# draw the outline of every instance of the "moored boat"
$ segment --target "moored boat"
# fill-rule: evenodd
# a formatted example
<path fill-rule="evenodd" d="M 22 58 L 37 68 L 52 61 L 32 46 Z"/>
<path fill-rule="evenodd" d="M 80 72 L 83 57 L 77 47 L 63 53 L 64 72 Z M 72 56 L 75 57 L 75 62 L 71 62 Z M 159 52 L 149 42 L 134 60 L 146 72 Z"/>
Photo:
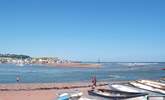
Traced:
<path fill-rule="evenodd" d="M 137 82 L 130 82 L 130 84 L 138 88 L 150 91 L 159 93 L 164 94 L 165 94 L 165 91 L 161 89 L 155 88 L 151 86 L 147 85 Z"/>
<path fill-rule="evenodd" d="M 145 96 L 149 94 L 143 93 L 137 93 L 125 92 L 112 90 L 106 89 L 98 89 L 96 90 L 89 90 L 88 93 L 90 95 L 97 96 L 105 98 L 114 99 L 112 100 L 124 99 L 138 97 Z"/>
<path fill-rule="evenodd" d="M 16 66 L 23 67 L 25 65 L 22 63 L 18 63 L 20 64 L 16 64 Z"/>

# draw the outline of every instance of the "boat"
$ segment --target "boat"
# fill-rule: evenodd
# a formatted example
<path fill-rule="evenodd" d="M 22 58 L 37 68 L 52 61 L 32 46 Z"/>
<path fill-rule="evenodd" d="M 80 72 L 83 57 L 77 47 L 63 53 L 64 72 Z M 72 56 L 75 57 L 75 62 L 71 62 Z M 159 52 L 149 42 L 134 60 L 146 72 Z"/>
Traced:
<path fill-rule="evenodd" d="M 70 98 L 68 93 L 64 93 L 62 94 L 61 94 L 57 100 L 69 100 L 69 98 Z"/>
<path fill-rule="evenodd" d="M 165 90 L 165 84 L 163 83 L 158 82 L 149 80 L 141 80 L 137 81 L 137 82 L 151 86 L 156 88 L 163 89 Z"/>
<path fill-rule="evenodd" d="M 151 86 L 146 85 L 135 81 L 136 82 L 130 82 L 130 84 L 138 88 L 150 91 L 158 93 L 165 94 L 165 91 L 161 89 L 155 88 Z"/>
<path fill-rule="evenodd" d="M 162 78 L 158 81 L 161 82 L 163 84 L 165 84 L 165 78 Z"/>
<path fill-rule="evenodd" d="M 18 63 L 20 64 L 16 64 L 16 66 L 23 67 L 25 65 L 22 63 Z"/>
<path fill-rule="evenodd" d="M 164 100 L 165 96 L 148 96 L 147 99 L 150 100 Z"/>
<path fill-rule="evenodd" d="M 83 94 L 82 92 L 79 92 L 75 93 L 63 93 L 59 96 L 58 100 L 79 100 L 80 98 Z"/>
<path fill-rule="evenodd" d="M 145 96 L 149 94 L 143 93 L 137 93 L 125 92 L 112 90 L 106 89 L 98 89 L 96 90 L 89 90 L 88 93 L 89 95 L 102 97 L 105 98 L 116 100 L 121 99 L 126 99 L 131 98 Z"/>
<path fill-rule="evenodd" d="M 113 84 L 109 85 L 110 88 L 114 90 L 126 92 L 130 92 L 139 93 L 145 93 L 146 91 L 133 87 L 128 85 L 118 84 Z"/>
<path fill-rule="evenodd" d="M 79 93 L 74 93 L 70 94 L 70 100 L 77 100 L 84 94 L 81 92 L 77 92 Z"/>
<path fill-rule="evenodd" d="M 95 99 L 91 99 L 83 97 L 82 97 L 79 99 L 77 100 L 97 100 Z"/>
<path fill-rule="evenodd" d="M 161 86 L 164 87 L 165 87 L 165 83 L 158 82 L 149 80 L 141 80 L 138 82 L 144 83 L 148 83 Z"/>

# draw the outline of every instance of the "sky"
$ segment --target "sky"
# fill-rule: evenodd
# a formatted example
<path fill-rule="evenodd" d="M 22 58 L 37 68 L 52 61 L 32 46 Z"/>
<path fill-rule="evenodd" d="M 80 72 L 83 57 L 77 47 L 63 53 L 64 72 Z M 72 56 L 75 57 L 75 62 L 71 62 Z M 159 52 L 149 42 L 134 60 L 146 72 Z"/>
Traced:
<path fill-rule="evenodd" d="M 122 62 L 135 61 L 144 62 L 161 61 L 159 62 L 165 61 L 165 0 L 0 0 L 0 53 L 9 53 L 26 54 L 35 57 L 45 56 L 54 57 L 59 57 L 65 59 L 87 61 L 97 61 L 99 57 L 101 61 L 124 61 Z"/>

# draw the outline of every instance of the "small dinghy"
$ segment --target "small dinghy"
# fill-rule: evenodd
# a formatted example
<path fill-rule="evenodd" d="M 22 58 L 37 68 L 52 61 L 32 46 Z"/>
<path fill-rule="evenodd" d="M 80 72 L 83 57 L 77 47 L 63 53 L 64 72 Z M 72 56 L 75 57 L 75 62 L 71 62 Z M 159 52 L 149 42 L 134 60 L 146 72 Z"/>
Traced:
<path fill-rule="evenodd" d="M 78 92 L 76 93 L 64 93 L 59 96 L 58 100 L 79 100 L 83 94 L 82 92 Z"/>
<path fill-rule="evenodd" d="M 105 98 L 114 99 L 112 100 L 124 99 L 138 97 L 145 96 L 149 94 L 143 93 L 133 93 L 127 92 L 117 91 L 106 89 L 98 89 L 96 90 L 90 90 L 89 89 L 88 94 L 94 96 L 99 96 Z"/>
<path fill-rule="evenodd" d="M 112 84 L 108 86 L 113 90 L 121 91 L 125 92 L 129 92 L 140 93 L 145 93 L 146 91 L 136 88 L 131 86 L 119 84 Z"/>
<path fill-rule="evenodd" d="M 70 100 L 77 100 L 84 94 L 81 92 L 76 93 L 70 94 Z"/>
<path fill-rule="evenodd" d="M 81 97 L 81 98 L 77 100 L 94 100 L 96 99 L 92 99 Z"/>
<path fill-rule="evenodd" d="M 69 100 L 70 97 L 68 93 L 64 93 L 60 95 L 58 99 L 59 100 Z"/>
<path fill-rule="evenodd" d="M 165 91 L 161 89 L 155 88 L 151 86 L 146 85 L 138 82 L 130 82 L 130 84 L 138 88 L 150 91 L 158 93 L 165 94 Z"/>

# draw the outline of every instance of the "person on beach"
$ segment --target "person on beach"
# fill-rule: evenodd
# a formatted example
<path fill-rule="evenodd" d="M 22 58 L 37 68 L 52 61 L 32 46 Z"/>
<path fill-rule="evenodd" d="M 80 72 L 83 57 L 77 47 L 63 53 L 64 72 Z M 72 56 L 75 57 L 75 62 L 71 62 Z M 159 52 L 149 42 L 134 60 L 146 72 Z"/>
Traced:
<path fill-rule="evenodd" d="M 16 78 L 17 83 L 19 83 L 20 79 L 20 77 L 18 75 Z"/>
<path fill-rule="evenodd" d="M 96 81 L 96 76 L 93 76 L 92 81 L 92 89 L 95 89 L 97 80 Z"/>

